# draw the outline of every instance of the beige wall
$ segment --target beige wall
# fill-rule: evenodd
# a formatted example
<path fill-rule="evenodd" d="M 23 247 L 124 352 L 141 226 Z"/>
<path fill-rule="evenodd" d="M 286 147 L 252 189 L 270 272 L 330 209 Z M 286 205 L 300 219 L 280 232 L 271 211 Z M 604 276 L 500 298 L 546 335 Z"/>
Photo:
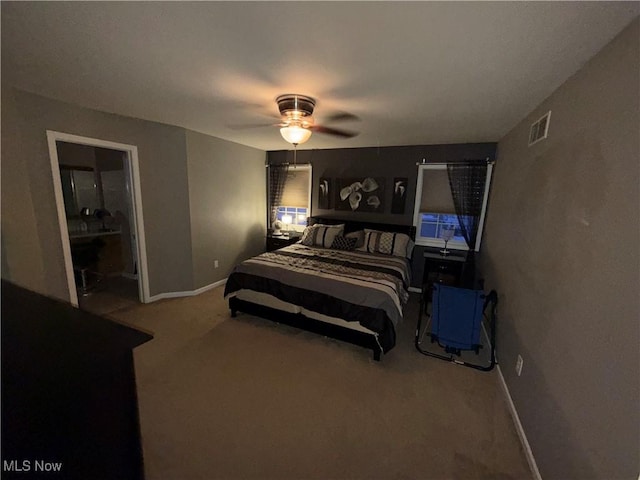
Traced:
<path fill-rule="evenodd" d="M 44 293 L 49 293 L 60 298 L 68 299 L 68 295 L 65 291 L 66 279 L 62 278 L 60 288 L 48 289 L 47 284 L 53 276 L 46 273 L 37 223 L 37 213 L 32 196 L 28 162 L 25 161 L 21 151 L 22 133 L 19 121 L 20 117 L 19 106 L 3 88 L 2 95 L 1 175 L 1 227 L 2 277 L 10 280 L 19 285 Z"/>
<path fill-rule="evenodd" d="M 500 364 L 544 479 L 637 479 L 640 467 L 639 272 L 640 63 L 640 30 L 638 18 L 632 24 L 500 141 L 482 252 L 483 267 L 488 287 L 497 288 L 500 297 L 497 344 Z M 552 110 L 548 139 L 527 148 L 529 125 L 547 111 Z M 518 353 L 525 359 L 521 377 L 516 377 L 514 369 Z"/>
<path fill-rule="evenodd" d="M 165 292 L 191 290 L 193 283 L 185 134 L 184 129 L 78 107 L 2 86 L 2 95 L 2 277 L 33 290 L 69 301 L 54 195 L 46 131 L 53 130 L 93 138 L 138 146 L 149 273 L 151 295 Z"/>
<path fill-rule="evenodd" d="M 191 131 L 186 131 L 192 247 L 194 271 L 194 288 L 199 288 L 226 278 L 236 263 L 263 252 L 265 248 L 266 186 L 265 152 Z M 219 269 L 214 269 L 214 260 L 219 260 Z"/>
<path fill-rule="evenodd" d="M 265 152 L 176 127 L 86 109 L 3 86 L 2 101 L 2 277 L 27 288 L 64 300 L 69 300 L 56 210 L 46 132 L 50 130 L 138 146 L 138 150 L 151 296 L 163 293 L 191 291 L 225 278 L 237 262 L 264 251 L 265 217 Z M 221 267 L 213 269 L 216 258 Z"/>

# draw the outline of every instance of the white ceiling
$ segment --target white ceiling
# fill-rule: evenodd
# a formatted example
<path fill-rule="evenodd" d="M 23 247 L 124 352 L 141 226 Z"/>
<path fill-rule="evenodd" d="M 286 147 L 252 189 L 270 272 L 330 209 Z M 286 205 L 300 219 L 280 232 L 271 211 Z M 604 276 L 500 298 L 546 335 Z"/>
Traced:
<path fill-rule="evenodd" d="M 330 148 L 496 141 L 502 137 L 640 13 L 640 2 L 127 2 L 1 2 L 2 23 L 2 81 L 36 93 L 96 109 L 176 125 L 265 150 L 280 150 L 288 147 L 275 127 L 239 129 L 235 126 L 271 122 L 278 109 L 273 99 L 281 93 L 301 93 L 317 98 L 316 123 L 328 114 L 347 111 L 361 120 L 330 125 L 362 132 L 350 140 L 315 133 L 302 148 Z"/>

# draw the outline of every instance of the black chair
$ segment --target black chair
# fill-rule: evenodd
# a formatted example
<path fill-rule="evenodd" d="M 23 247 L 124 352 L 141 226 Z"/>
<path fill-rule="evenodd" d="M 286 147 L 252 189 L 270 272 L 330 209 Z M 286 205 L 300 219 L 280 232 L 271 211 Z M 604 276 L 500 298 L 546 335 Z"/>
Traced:
<path fill-rule="evenodd" d="M 76 284 L 79 285 L 78 289 L 82 295 L 88 295 L 97 285 L 103 276 L 98 271 L 98 263 L 100 259 L 100 253 L 105 244 L 103 240 L 99 238 L 95 238 L 91 242 L 75 244 L 71 244 L 71 250 L 73 266 L 76 279 Z"/>

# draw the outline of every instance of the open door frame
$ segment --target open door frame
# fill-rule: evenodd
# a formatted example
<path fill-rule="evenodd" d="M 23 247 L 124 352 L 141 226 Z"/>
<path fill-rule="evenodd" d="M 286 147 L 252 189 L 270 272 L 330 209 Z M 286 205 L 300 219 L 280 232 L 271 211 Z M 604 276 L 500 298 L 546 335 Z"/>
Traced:
<path fill-rule="evenodd" d="M 59 162 L 56 142 L 61 141 L 111 149 L 125 152 L 126 171 L 131 187 L 131 196 L 133 216 L 133 230 L 136 236 L 137 264 L 139 298 L 142 303 L 148 303 L 150 299 L 145 235 L 140 182 L 138 151 L 136 146 L 130 145 L 47 130 L 47 138 L 51 164 L 54 191 L 58 216 L 70 302 L 73 306 L 78 307 L 78 299 L 72 261 L 69 236 L 59 166 Z"/>

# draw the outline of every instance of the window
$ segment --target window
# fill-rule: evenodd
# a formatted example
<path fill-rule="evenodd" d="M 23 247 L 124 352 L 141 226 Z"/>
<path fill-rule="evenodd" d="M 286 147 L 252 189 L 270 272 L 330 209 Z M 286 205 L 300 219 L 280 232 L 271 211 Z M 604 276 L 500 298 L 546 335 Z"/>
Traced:
<path fill-rule="evenodd" d="M 454 229 L 454 235 L 449 244 L 452 245 L 456 242 L 460 242 L 465 243 L 457 215 L 453 214 L 442 214 L 430 212 L 428 213 L 421 213 L 421 217 L 419 220 L 419 228 L 417 228 L 418 234 L 420 237 L 441 239 L 441 233 L 443 229 Z"/>
<path fill-rule="evenodd" d="M 455 212 L 455 208 L 450 186 L 446 165 L 441 164 L 435 165 L 425 164 L 419 166 L 417 179 L 416 200 L 414 211 L 414 224 L 416 228 L 416 245 L 443 247 L 445 242 L 441 238 L 441 232 L 445 229 L 454 229 L 454 237 L 447 243 L 447 248 L 469 250 L 462 233 L 458 217 Z M 487 170 L 487 178 L 484 188 L 484 199 L 476 243 L 476 251 L 480 246 L 481 236 L 492 169 L 493 165 L 489 164 Z M 462 219 L 466 223 L 472 217 L 466 217 Z"/>
<path fill-rule="evenodd" d="M 289 166 L 289 168 L 282 198 L 278 206 L 277 219 L 285 223 L 284 230 L 303 231 L 307 223 L 307 218 L 310 212 L 312 170 L 311 165 L 299 165 L 297 166 Z M 282 220 L 285 215 L 291 216 L 291 223 L 287 223 Z"/>
<path fill-rule="evenodd" d="M 308 212 L 308 208 L 303 208 L 284 206 L 278 207 L 277 219 L 285 223 L 285 230 L 296 230 L 298 226 L 302 226 L 303 230 L 307 223 Z M 291 217 L 291 223 L 287 224 L 282 218 L 286 215 Z"/>

